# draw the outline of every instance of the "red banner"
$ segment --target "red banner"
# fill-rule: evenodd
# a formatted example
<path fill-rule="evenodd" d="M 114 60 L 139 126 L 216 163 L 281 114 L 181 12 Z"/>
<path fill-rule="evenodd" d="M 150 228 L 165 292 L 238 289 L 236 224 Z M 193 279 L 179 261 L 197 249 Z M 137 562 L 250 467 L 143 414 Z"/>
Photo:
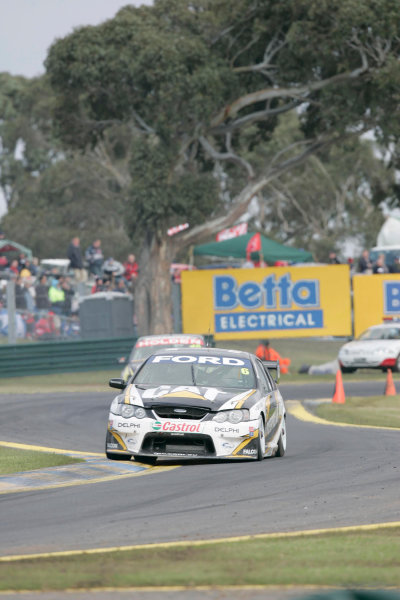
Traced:
<path fill-rule="evenodd" d="M 189 227 L 189 223 L 184 223 L 186 224 L 182 224 L 169 228 L 167 231 L 168 236 L 172 236 L 188 228 Z"/>
<path fill-rule="evenodd" d="M 246 255 L 250 256 L 249 255 L 254 252 L 260 252 L 262 248 L 261 241 L 261 237 L 260 233 L 256 233 L 255 235 L 250 238 L 246 247 Z"/>
<path fill-rule="evenodd" d="M 221 231 L 216 235 L 216 241 L 221 242 L 219 241 L 224 241 L 247 233 L 247 227 L 248 227 L 247 223 L 243 223 Z"/>

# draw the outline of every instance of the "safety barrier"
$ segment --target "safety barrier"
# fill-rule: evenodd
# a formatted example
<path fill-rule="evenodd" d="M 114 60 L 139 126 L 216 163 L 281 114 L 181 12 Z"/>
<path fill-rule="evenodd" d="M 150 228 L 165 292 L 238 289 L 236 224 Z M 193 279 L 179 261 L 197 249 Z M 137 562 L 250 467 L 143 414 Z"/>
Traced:
<path fill-rule="evenodd" d="M 122 367 L 118 360 L 122 357 L 128 357 L 131 350 L 137 338 L 130 337 L 118 338 L 71 341 L 27 343 L 0 346 L 0 378 L 54 373 L 92 371 L 107 369 L 115 369 L 117 377 Z"/>

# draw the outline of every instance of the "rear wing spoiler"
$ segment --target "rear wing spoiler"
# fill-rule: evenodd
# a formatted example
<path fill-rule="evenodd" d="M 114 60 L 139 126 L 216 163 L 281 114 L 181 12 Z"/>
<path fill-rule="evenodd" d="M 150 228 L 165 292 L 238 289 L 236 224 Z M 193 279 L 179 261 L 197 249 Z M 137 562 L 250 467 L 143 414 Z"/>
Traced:
<path fill-rule="evenodd" d="M 280 378 L 280 365 L 279 360 L 277 361 L 266 360 L 262 361 L 263 366 L 266 371 L 274 370 L 275 372 L 274 377 L 273 377 L 275 382 L 278 383 Z"/>

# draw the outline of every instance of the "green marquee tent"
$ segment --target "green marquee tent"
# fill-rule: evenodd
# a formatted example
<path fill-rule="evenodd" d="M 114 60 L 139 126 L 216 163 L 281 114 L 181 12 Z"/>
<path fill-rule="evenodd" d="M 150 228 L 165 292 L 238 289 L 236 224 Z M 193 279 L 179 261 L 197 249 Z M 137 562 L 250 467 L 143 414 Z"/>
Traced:
<path fill-rule="evenodd" d="M 209 255 L 219 257 L 228 257 L 245 259 L 248 241 L 256 234 L 252 233 L 248 233 L 243 235 L 220 242 L 213 242 L 195 246 L 194 249 L 194 255 Z M 287 261 L 290 263 L 305 262 L 309 262 L 313 261 L 312 254 L 308 251 L 281 244 L 261 235 L 261 253 L 265 262 L 272 264 L 278 261 Z M 253 252 L 251 255 L 252 260 L 259 260 L 259 252 Z"/>
<path fill-rule="evenodd" d="M 3 239 L 0 242 L 0 254 L 6 255 L 10 258 L 16 258 L 19 254 L 24 253 L 29 260 L 33 259 L 32 258 L 32 250 L 14 241 Z"/>

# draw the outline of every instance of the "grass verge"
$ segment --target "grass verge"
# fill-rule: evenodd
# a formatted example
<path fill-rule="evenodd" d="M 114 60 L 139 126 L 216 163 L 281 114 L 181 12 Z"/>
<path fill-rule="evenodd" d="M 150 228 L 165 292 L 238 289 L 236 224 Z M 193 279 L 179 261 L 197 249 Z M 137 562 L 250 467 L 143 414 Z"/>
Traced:
<path fill-rule="evenodd" d="M 116 369 L 100 371 L 41 375 L 0 379 L 0 392 L 5 394 L 49 392 L 83 392 L 110 391 L 108 380 L 112 377 L 119 377 L 121 372 L 120 365 Z M 334 380 L 335 374 L 323 375 L 314 375 L 298 374 L 301 365 L 318 365 L 334 360 L 345 340 L 332 340 L 305 338 L 296 338 L 294 339 L 271 339 L 271 345 L 284 357 L 288 357 L 292 360 L 289 374 L 281 375 L 281 383 L 292 383 L 329 382 Z M 259 340 L 232 340 L 227 342 L 219 341 L 216 347 L 255 352 Z M 378 370 L 370 370 L 364 369 L 352 374 L 346 374 L 345 381 L 351 381 L 385 379 L 386 375 Z"/>
<path fill-rule="evenodd" d="M 0 394 L 16 394 L 61 392 L 110 391 L 108 384 L 109 378 L 120 377 L 120 370 L 112 370 L 54 374 L 27 376 L 23 377 L 3 378 L 0 379 Z"/>
<path fill-rule="evenodd" d="M 238 542 L 227 542 L 215 544 L 188 545 L 165 548 L 146 548 L 124 551 L 63 557 L 26 559 L 21 561 L 0 563 L 0 590 L 54 590 L 99 587 L 161 586 L 286 585 L 326 585 L 338 587 L 400 587 L 399 557 L 400 553 L 400 528 L 388 528 L 376 531 L 336 533 L 280 539 L 256 539 Z"/>
<path fill-rule="evenodd" d="M 49 467 L 66 465 L 81 462 L 85 462 L 81 459 L 75 458 L 63 455 L 44 452 L 6 448 L 0 446 L 0 475 L 4 475 L 21 472 L 35 470 Z"/>
<path fill-rule="evenodd" d="M 400 428 L 400 395 L 394 396 L 374 396 L 350 398 L 346 398 L 345 404 L 325 403 L 320 404 L 315 407 L 314 411 L 317 416 L 335 422 L 354 424 Z"/>

